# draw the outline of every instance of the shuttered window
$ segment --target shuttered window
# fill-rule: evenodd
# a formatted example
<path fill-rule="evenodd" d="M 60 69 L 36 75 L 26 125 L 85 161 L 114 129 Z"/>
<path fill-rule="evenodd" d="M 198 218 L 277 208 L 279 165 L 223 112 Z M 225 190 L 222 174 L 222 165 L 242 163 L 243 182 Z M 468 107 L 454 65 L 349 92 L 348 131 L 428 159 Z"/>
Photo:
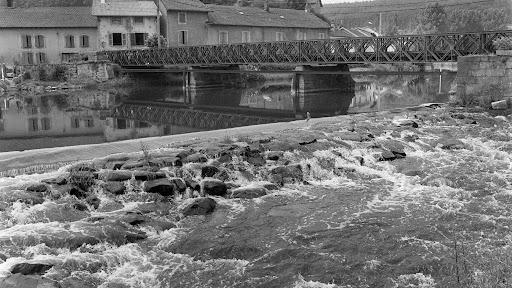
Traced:
<path fill-rule="evenodd" d="M 34 63 L 33 57 L 33 53 L 31 52 L 23 52 L 22 55 L 22 63 L 26 65 L 33 65 Z"/>
<path fill-rule="evenodd" d="M 325 39 L 325 33 L 319 33 L 319 39 Z"/>
<path fill-rule="evenodd" d="M 47 63 L 46 53 L 40 52 L 39 51 L 36 55 L 37 60 L 38 64 L 42 64 Z"/>
<path fill-rule="evenodd" d="M 89 36 L 87 35 L 83 35 L 81 36 L 80 37 L 80 47 L 84 48 L 89 47 Z"/>
<path fill-rule="evenodd" d="M 109 36 L 109 45 L 112 46 L 126 46 L 126 34 L 120 33 L 111 33 Z"/>
<path fill-rule="evenodd" d="M 219 34 L 219 44 L 227 44 L 228 42 L 228 32 L 226 31 L 220 31 Z"/>
<path fill-rule="evenodd" d="M 133 22 L 136 24 L 144 24 L 144 17 L 136 16 L 138 17 L 133 17 Z"/>
<path fill-rule="evenodd" d="M 66 46 L 64 47 L 69 48 L 75 48 L 75 39 L 73 35 L 67 35 L 65 38 Z"/>
<path fill-rule="evenodd" d="M 141 46 L 145 45 L 145 42 L 147 38 L 148 33 L 131 33 L 130 36 L 130 45 L 133 46 Z"/>
<path fill-rule="evenodd" d="M 42 118 L 41 121 L 41 129 L 44 130 L 50 130 L 51 128 L 51 123 L 50 118 Z"/>
<path fill-rule="evenodd" d="M 10 8 L 14 8 L 14 0 L 7 0 L 7 7 Z"/>
<path fill-rule="evenodd" d="M 28 129 L 30 132 L 34 132 L 39 130 L 38 125 L 38 119 L 36 118 L 30 118 L 32 119 L 28 119 Z"/>
<path fill-rule="evenodd" d="M 187 17 L 186 12 L 178 12 L 178 23 L 181 24 L 186 24 L 187 20 Z"/>
<path fill-rule="evenodd" d="M 26 48 L 32 48 L 32 39 L 31 35 L 22 35 L 22 48 L 28 49 Z"/>
<path fill-rule="evenodd" d="M 122 18 L 120 17 L 112 17 L 111 20 L 111 24 L 114 25 L 122 25 Z"/>
<path fill-rule="evenodd" d="M 242 43 L 246 43 L 251 42 L 250 31 L 242 31 Z"/>
<path fill-rule="evenodd" d="M 71 128 L 79 128 L 80 126 L 80 119 L 77 117 L 72 117 L 71 120 Z"/>
<path fill-rule="evenodd" d="M 188 43 L 188 31 L 184 30 L 180 31 L 179 30 L 178 39 L 178 43 L 182 45 L 187 45 Z"/>
<path fill-rule="evenodd" d="M 285 37 L 284 32 L 276 32 L 276 41 L 285 41 Z"/>
<path fill-rule="evenodd" d="M 44 36 L 42 35 L 38 35 L 36 36 L 35 37 L 35 47 L 38 48 L 43 48 L 45 47 L 45 43 Z"/>

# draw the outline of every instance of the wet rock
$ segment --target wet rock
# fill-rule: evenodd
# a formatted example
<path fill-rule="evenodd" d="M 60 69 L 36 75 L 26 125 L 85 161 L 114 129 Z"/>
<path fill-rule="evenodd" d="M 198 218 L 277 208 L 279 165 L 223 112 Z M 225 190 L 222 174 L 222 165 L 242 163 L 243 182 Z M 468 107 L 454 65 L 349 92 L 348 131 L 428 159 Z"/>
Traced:
<path fill-rule="evenodd" d="M 451 150 L 460 149 L 464 149 L 465 147 L 464 143 L 461 141 L 457 139 L 449 138 L 442 138 L 437 141 L 435 146 L 440 146 L 441 149 Z"/>
<path fill-rule="evenodd" d="M 188 178 L 186 179 L 185 180 L 186 186 L 195 191 L 200 191 L 200 184 L 196 181 L 192 179 Z"/>
<path fill-rule="evenodd" d="M 253 185 L 249 185 L 251 186 L 247 186 L 238 188 L 232 190 L 230 194 L 230 198 L 238 198 L 249 199 L 256 198 L 264 196 L 268 194 L 268 190 L 266 188 L 259 186 Z"/>
<path fill-rule="evenodd" d="M 117 161 L 113 162 L 107 162 L 104 166 L 105 169 L 112 170 L 118 170 L 122 169 L 123 165 L 127 162 L 123 161 Z"/>
<path fill-rule="evenodd" d="M 299 145 L 303 146 L 304 145 L 312 144 L 317 142 L 317 139 L 313 139 L 313 140 L 301 142 L 299 142 Z"/>
<path fill-rule="evenodd" d="M 207 162 L 207 158 L 204 154 L 200 153 L 195 153 L 186 157 L 183 162 L 186 163 L 202 163 Z"/>
<path fill-rule="evenodd" d="M 221 152 L 220 157 L 216 160 L 219 161 L 221 163 L 227 163 L 232 161 L 232 157 L 231 153 L 227 152 Z"/>
<path fill-rule="evenodd" d="M 378 161 L 392 161 L 398 158 L 397 157 L 394 153 L 386 149 L 379 149 L 376 154 L 375 157 Z"/>
<path fill-rule="evenodd" d="M 107 170 L 109 171 L 104 171 L 98 175 L 100 178 L 105 181 L 124 181 L 128 180 L 132 178 L 132 172 L 130 171 L 116 170 Z"/>
<path fill-rule="evenodd" d="M 194 150 L 190 149 L 191 150 L 186 150 L 180 151 L 177 155 L 176 153 L 176 157 L 177 157 L 183 161 L 190 155 L 194 154 L 195 152 Z"/>
<path fill-rule="evenodd" d="M 415 134 L 408 134 L 403 137 L 404 140 L 408 142 L 414 142 L 419 139 L 419 136 Z"/>
<path fill-rule="evenodd" d="M 217 173 L 220 171 L 217 167 L 209 165 L 208 165 L 201 167 L 201 177 L 204 178 L 208 177 L 212 177 Z"/>
<path fill-rule="evenodd" d="M 0 260 L 4 261 L 7 260 L 8 257 L 2 253 L 0 253 Z"/>
<path fill-rule="evenodd" d="M 199 198 L 194 198 L 188 199 L 181 204 L 178 208 L 179 212 L 185 216 L 198 215 L 205 215 L 213 212 L 217 204 L 215 200 L 211 198 L 207 197 L 203 197 Z"/>
<path fill-rule="evenodd" d="M 124 183 L 122 182 L 110 181 L 103 184 L 102 187 L 104 190 L 115 195 L 120 195 L 125 193 L 126 189 L 126 187 Z"/>
<path fill-rule="evenodd" d="M 0 288 L 61 288 L 58 282 L 40 276 L 30 275 L 14 274 L 0 280 Z"/>
<path fill-rule="evenodd" d="M 80 163 L 73 165 L 70 167 L 69 167 L 68 171 L 72 171 L 91 172 L 97 172 L 97 171 L 93 166 L 92 164 L 86 163 Z"/>
<path fill-rule="evenodd" d="M 92 196 L 88 196 L 86 199 L 86 202 L 91 206 L 95 208 L 93 209 L 98 209 L 101 203 L 101 200 L 97 197 L 93 195 Z"/>
<path fill-rule="evenodd" d="M 508 109 L 508 101 L 506 100 L 499 100 L 501 101 L 492 102 L 491 105 L 492 109 L 497 110 L 504 110 Z"/>
<path fill-rule="evenodd" d="M 286 183 L 303 182 L 303 176 L 302 167 L 298 164 L 295 165 L 291 165 L 281 166 L 275 167 L 270 170 L 270 174 L 271 182 L 277 183 L 283 185 Z"/>
<path fill-rule="evenodd" d="M 385 149 L 389 151 L 395 155 L 397 159 L 398 158 L 401 158 L 406 157 L 406 153 L 404 151 L 404 146 L 401 142 L 394 140 L 388 140 L 380 142 L 380 146 Z"/>
<path fill-rule="evenodd" d="M 267 153 L 267 159 L 272 161 L 276 161 L 280 159 L 283 155 L 284 153 L 280 151 L 271 151 Z"/>
<path fill-rule="evenodd" d="M 227 187 L 225 183 L 217 179 L 205 179 L 201 181 L 201 191 L 205 194 L 217 196 L 225 196 L 227 192 Z"/>
<path fill-rule="evenodd" d="M 338 136 L 341 140 L 348 141 L 363 142 L 372 140 L 374 138 L 372 134 L 366 133 L 354 132 L 347 131 L 343 132 L 337 133 L 332 136 Z"/>
<path fill-rule="evenodd" d="M 156 179 L 158 180 L 153 180 L 145 182 L 144 185 L 144 191 L 148 192 L 149 193 L 157 193 L 163 196 L 171 196 L 174 194 L 175 190 L 175 185 L 172 183 L 167 179 Z"/>
<path fill-rule="evenodd" d="M 136 168 L 140 168 L 145 166 L 149 166 L 149 164 L 147 161 L 143 160 L 132 160 L 124 163 L 120 168 L 120 169 L 127 170 L 131 170 Z"/>
<path fill-rule="evenodd" d="M 38 192 L 42 193 L 47 192 L 48 188 L 46 184 L 40 183 L 36 184 L 33 184 L 28 186 L 25 190 L 28 192 Z"/>
<path fill-rule="evenodd" d="M 167 157 L 159 158 L 163 163 L 164 166 L 171 167 L 179 167 L 183 166 L 182 160 L 178 157 L 177 156 L 173 157 Z"/>
<path fill-rule="evenodd" d="M 88 211 L 88 209 L 86 205 L 82 203 L 78 202 L 73 204 L 72 203 L 72 208 L 79 211 Z"/>
<path fill-rule="evenodd" d="M 54 266 L 52 264 L 32 263 L 19 263 L 14 265 L 11 269 L 11 274 L 15 274 L 19 273 L 23 275 L 42 275 L 48 270 Z"/>
<path fill-rule="evenodd" d="M 19 201 L 23 203 L 31 205 L 40 204 L 44 202 L 44 197 L 43 193 L 37 192 L 28 192 L 20 190 L 16 190 L 12 191 L 4 191 L 0 192 L 0 199 L 8 203 L 13 203 Z"/>
<path fill-rule="evenodd" d="M 82 199 L 87 197 L 88 195 L 89 194 L 85 191 L 75 186 L 71 185 L 66 185 L 64 186 L 63 186 L 61 191 L 70 195 L 74 196 L 79 199 Z"/>
<path fill-rule="evenodd" d="M 186 191 L 187 185 L 185 181 L 181 178 L 175 177 L 171 178 L 169 180 L 174 186 L 174 191 L 180 192 L 181 193 Z"/>
<path fill-rule="evenodd" d="M 62 175 L 56 177 L 55 178 L 43 179 L 41 182 L 48 184 L 59 185 L 64 185 L 68 183 L 66 176 Z"/>
<path fill-rule="evenodd" d="M 418 123 L 412 120 L 408 119 L 401 119 L 403 120 L 399 120 L 395 121 L 395 124 L 400 127 L 408 127 L 417 128 L 419 127 Z"/>
<path fill-rule="evenodd" d="M 174 223 L 158 220 L 152 219 L 151 217 L 145 216 L 139 211 L 126 211 L 119 215 L 115 215 L 114 218 L 119 220 L 132 226 L 143 226 L 155 228 L 157 231 L 162 231 L 177 227 Z"/>
<path fill-rule="evenodd" d="M 156 172 L 146 171 L 136 170 L 138 171 L 134 171 L 133 174 L 136 180 L 142 181 L 146 181 L 151 180 L 165 178 L 166 176 L 167 175 L 163 172 Z"/>
<path fill-rule="evenodd" d="M 279 188 L 276 184 L 269 182 L 264 182 L 266 181 L 257 183 L 259 185 L 270 191 L 277 190 L 279 190 Z"/>

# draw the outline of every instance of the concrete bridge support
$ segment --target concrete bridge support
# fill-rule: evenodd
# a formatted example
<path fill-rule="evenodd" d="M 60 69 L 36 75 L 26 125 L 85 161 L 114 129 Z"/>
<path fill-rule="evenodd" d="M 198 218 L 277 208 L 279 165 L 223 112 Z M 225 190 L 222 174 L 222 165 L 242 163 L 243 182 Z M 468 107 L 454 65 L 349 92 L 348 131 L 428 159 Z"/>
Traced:
<path fill-rule="evenodd" d="M 296 72 L 291 85 L 291 91 L 294 98 L 295 109 L 297 118 L 303 118 L 308 111 L 312 117 L 317 117 L 338 114 L 346 114 L 352 100 L 355 95 L 355 82 L 349 74 L 314 74 L 311 72 L 340 72 L 338 71 L 349 72 L 349 67 L 345 64 L 341 64 L 334 66 L 299 66 L 295 68 Z"/>
<path fill-rule="evenodd" d="M 242 78 L 240 73 L 228 73 L 230 71 L 239 71 L 239 65 L 231 65 L 233 66 L 215 67 L 190 67 L 189 70 L 206 70 L 210 69 L 219 70 L 226 70 L 227 73 L 209 72 L 200 72 L 196 71 L 186 72 L 183 73 L 183 86 L 187 103 L 192 103 L 196 105 L 209 105 L 219 101 L 211 98 L 216 96 L 216 94 L 221 93 L 225 96 L 229 93 L 229 89 L 238 88 L 242 86 Z M 233 97 L 226 97 L 228 104 L 233 104 L 238 105 L 240 101 L 240 96 L 236 93 L 231 93 Z"/>

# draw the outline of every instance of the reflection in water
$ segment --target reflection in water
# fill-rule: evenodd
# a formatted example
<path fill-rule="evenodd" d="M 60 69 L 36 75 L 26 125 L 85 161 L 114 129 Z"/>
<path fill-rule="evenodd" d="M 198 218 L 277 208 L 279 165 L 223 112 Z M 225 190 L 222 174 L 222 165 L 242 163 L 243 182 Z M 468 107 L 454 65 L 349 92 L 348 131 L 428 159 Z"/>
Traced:
<path fill-rule="evenodd" d="M 213 87 L 199 91 L 187 91 L 182 86 L 178 75 L 165 75 L 153 81 L 145 81 L 113 91 L 95 91 L 87 90 L 41 93 L 18 92 L 0 95 L 0 152 L 18 150 L 96 143 L 144 137 L 178 134 L 204 130 L 204 128 L 172 125 L 168 123 L 150 123 L 137 119 L 120 119 L 112 117 L 113 108 L 127 101 L 140 101 L 173 103 L 184 109 L 204 110 L 215 113 L 249 114 L 275 118 L 288 119 L 294 110 L 294 100 L 291 91 L 291 74 L 275 75 L 263 82 L 247 84 L 245 88 L 231 88 Z M 355 96 L 352 100 L 349 112 L 355 113 L 360 112 L 383 110 L 429 102 L 444 102 L 456 75 L 445 75 L 441 88 L 442 94 L 438 94 L 439 86 L 439 77 L 430 75 L 415 75 L 397 76 L 353 76 L 356 83 Z"/>

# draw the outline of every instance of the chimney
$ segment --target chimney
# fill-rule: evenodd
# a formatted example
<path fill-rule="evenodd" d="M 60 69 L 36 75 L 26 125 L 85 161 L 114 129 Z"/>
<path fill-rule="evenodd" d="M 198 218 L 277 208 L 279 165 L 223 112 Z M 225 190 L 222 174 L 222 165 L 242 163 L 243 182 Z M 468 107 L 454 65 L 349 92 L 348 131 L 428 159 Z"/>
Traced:
<path fill-rule="evenodd" d="M 311 11 L 311 5 L 308 0 L 305 5 L 305 11 L 306 13 L 310 13 Z"/>
<path fill-rule="evenodd" d="M 265 0 L 264 5 L 264 10 L 267 12 L 269 12 L 269 0 Z"/>

